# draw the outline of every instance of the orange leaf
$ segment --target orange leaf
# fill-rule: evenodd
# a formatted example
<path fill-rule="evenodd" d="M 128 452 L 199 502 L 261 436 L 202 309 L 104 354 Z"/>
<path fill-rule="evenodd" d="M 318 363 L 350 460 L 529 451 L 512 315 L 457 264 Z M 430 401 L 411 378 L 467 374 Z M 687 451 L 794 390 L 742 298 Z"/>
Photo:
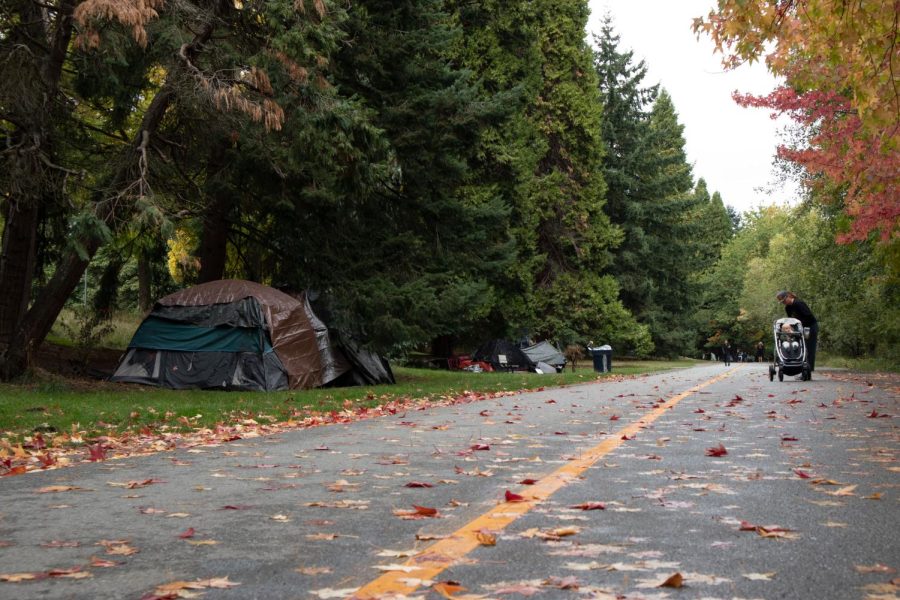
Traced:
<path fill-rule="evenodd" d="M 481 545 L 488 546 L 496 546 L 496 537 L 494 534 L 483 532 L 477 532 L 476 537 Z"/>
<path fill-rule="evenodd" d="M 452 598 L 454 594 L 456 594 L 466 590 L 466 588 L 462 586 L 457 582 L 451 581 L 446 581 L 442 582 L 437 582 L 430 588 L 445 598 Z"/>
<path fill-rule="evenodd" d="M 427 507 L 416 505 L 412 505 L 415 510 L 416 514 L 424 516 L 431 517 L 437 516 L 438 512 L 436 508 Z"/>
<path fill-rule="evenodd" d="M 684 583 L 684 578 L 680 573 L 676 572 L 664 581 L 659 587 L 664 587 L 679 588 L 683 587 Z"/>

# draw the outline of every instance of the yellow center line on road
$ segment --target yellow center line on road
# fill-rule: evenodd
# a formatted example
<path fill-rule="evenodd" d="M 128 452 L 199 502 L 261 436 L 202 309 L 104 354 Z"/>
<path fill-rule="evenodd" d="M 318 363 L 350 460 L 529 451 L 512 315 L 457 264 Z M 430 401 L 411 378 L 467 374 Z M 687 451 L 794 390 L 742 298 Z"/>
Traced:
<path fill-rule="evenodd" d="M 728 377 L 741 367 L 735 367 L 674 396 L 601 442 L 538 481 L 523 493 L 525 500 L 518 502 L 503 502 L 469 522 L 445 538 L 425 548 L 422 552 L 408 560 L 403 566 L 408 568 L 402 571 L 390 571 L 358 589 L 351 598 L 355 600 L 369 600 L 401 596 L 415 592 L 422 580 L 432 580 L 459 559 L 482 544 L 477 535 L 482 532 L 497 533 L 579 476 L 604 456 L 625 442 L 643 428 L 657 419 L 682 400 L 704 388 Z"/>

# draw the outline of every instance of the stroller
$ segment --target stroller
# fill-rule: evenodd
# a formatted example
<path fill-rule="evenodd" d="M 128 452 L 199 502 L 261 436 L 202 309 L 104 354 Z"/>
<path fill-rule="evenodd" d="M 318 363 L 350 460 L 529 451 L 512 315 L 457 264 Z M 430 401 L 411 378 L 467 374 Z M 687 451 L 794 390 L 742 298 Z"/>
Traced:
<path fill-rule="evenodd" d="M 805 340 L 805 332 L 801 322 L 793 318 L 782 318 L 775 321 L 773 331 L 775 344 L 774 361 L 769 367 L 769 377 L 772 382 L 777 372 L 779 381 L 783 381 L 785 375 L 801 375 L 803 381 L 811 380 L 811 372 L 807 359 L 807 352 Z"/>

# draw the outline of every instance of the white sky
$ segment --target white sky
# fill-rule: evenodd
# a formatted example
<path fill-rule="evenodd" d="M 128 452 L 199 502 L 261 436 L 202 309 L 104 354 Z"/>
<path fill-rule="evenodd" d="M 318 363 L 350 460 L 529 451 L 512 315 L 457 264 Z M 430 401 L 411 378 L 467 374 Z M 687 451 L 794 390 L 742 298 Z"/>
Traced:
<path fill-rule="evenodd" d="M 688 160 L 692 163 L 695 180 L 701 177 L 707 181 L 710 192 L 719 191 L 725 203 L 742 212 L 761 206 L 794 202 L 797 196 L 795 185 L 775 185 L 772 163 L 778 140 L 779 123 L 770 119 L 768 110 L 739 107 L 731 98 L 731 92 L 766 94 L 778 84 L 762 64 L 746 65 L 728 73 L 721 68 L 721 55 L 713 55 L 713 43 L 704 35 L 698 40 L 690 28 L 694 17 L 705 16 L 716 3 L 712 0 L 590 0 L 591 15 L 587 28 L 591 44 L 594 32 L 599 34 L 603 17 L 607 11 L 612 15 L 614 28 L 620 38 L 619 51 L 633 50 L 633 63 L 644 60 L 648 68 L 645 85 L 660 83 L 672 96 L 679 120 L 683 124 Z"/>

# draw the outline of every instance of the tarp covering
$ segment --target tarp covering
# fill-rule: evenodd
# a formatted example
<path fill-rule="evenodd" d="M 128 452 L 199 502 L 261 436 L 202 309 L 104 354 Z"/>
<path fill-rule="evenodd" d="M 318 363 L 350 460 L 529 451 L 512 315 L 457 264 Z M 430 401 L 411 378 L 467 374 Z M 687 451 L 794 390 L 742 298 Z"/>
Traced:
<path fill-rule="evenodd" d="M 489 363 L 496 370 L 529 370 L 534 367 L 534 363 L 520 348 L 510 341 L 502 339 L 495 339 L 481 345 L 472 355 L 472 361 L 483 361 Z"/>
<path fill-rule="evenodd" d="M 276 355 L 271 352 L 266 354 L 226 352 L 187 352 L 134 348 L 130 348 L 123 358 L 113 377 L 113 381 L 154 385 L 175 389 L 214 388 L 258 391 L 288 389 L 287 375 Z"/>
<path fill-rule="evenodd" d="M 313 388 L 326 383 L 315 330 L 307 317 L 304 304 L 289 295 L 262 284 L 240 280 L 221 280 L 198 285 L 172 294 L 159 300 L 157 305 L 163 307 L 205 307 L 200 313 L 204 315 L 217 313 L 216 305 L 232 305 L 233 309 L 212 317 L 215 322 L 230 314 L 233 323 L 238 324 L 240 319 L 253 320 L 255 309 L 241 302 L 251 298 L 255 300 L 270 337 L 272 347 L 280 359 L 287 374 L 290 388 Z"/>
<path fill-rule="evenodd" d="M 230 327 L 226 326 L 208 327 L 199 326 L 189 323 L 168 320 L 151 315 L 141 323 L 128 347 L 163 350 L 222 352 L 271 352 L 273 349 L 264 330 L 258 327 Z"/>
<path fill-rule="evenodd" d="M 174 293 L 159 300 L 137 331 L 111 380 L 156 385 L 175 388 L 216 388 L 262 390 L 309 388 L 330 384 L 361 384 L 394 383 L 393 375 L 385 360 L 346 339 L 340 345 L 324 323 L 315 316 L 304 294 L 295 298 L 272 288 L 247 281 L 223 280 L 203 284 Z"/>
<path fill-rule="evenodd" d="M 523 349 L 523 351 L 534 363 L 543 362 L 556 367 L 566 366 L 566 359 L 557 347 L 548 341 L 542 341 Z"/>

